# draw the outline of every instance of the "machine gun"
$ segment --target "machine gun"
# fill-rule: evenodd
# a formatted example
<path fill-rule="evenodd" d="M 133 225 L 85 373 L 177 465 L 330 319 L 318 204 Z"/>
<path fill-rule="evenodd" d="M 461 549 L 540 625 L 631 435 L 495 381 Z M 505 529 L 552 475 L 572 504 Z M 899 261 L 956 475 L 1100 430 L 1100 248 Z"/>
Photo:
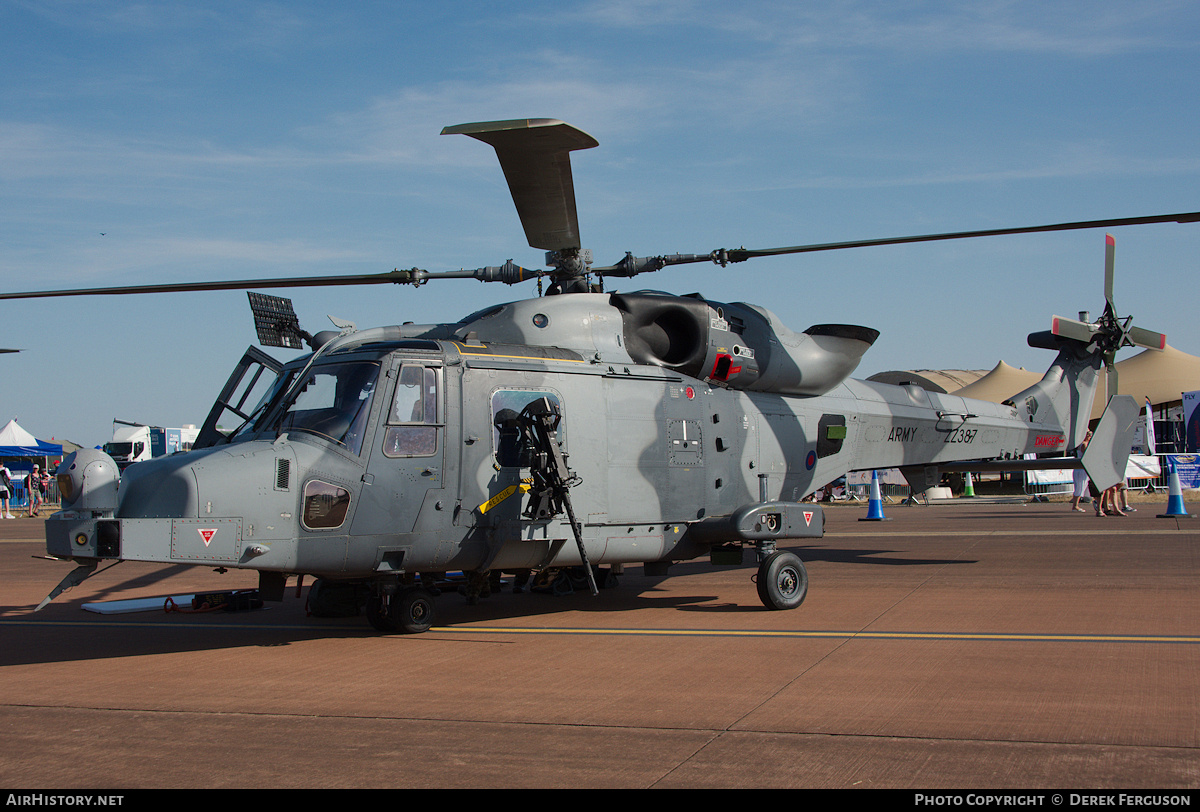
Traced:
<path fill-rule="evenodd" d="M 558 441 L 557 432 L 562 416 L 548 398 L 542 397 L 528 404 L 521 412 L 518 420 L 524 446 L 531 452 L 530 468 L 533 481 L 529 491 L 530 501 L 524 514 L 528 519 L 539 520 L 552 518 L 566 511 L 583 564 L 591 594 L 598 595 L 598 589 L 569 494 L 569 489 L 583 481 L 576 475 L 571 473 Z"/>

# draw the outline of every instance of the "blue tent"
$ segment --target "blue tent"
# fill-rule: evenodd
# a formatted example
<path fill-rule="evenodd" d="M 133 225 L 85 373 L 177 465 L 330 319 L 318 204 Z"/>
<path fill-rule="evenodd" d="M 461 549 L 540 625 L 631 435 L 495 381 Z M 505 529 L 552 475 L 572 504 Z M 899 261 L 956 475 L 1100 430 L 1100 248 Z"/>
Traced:
<path fill-rule="evenodd" d="M 48 468 L 48 458 L 62 456 L 62 445 L 50 443 L 39 440 L 18 425 L 14 418 L 0 430 L 0 458 L 29 458 L 28 463 L 15 463 L 11 473 L 14 490 L 10 497 L 10 505 L 14 508 L 28 505 L 26 490 L 27 476 L 37 458 L 42 458 L 43 469 Z M 51 489 L 55 485 L 51 481 Z"/>

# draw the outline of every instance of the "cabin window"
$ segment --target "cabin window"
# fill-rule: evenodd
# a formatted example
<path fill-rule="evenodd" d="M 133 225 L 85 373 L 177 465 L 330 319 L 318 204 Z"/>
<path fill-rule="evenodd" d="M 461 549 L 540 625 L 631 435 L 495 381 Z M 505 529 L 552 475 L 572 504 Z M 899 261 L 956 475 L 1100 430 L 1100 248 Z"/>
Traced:
<path fill-rule="evenodd" d="M 351 499 L 350 493 L 346 488 L 318 480 L 310 480 L 304 487 L 304 504 L 302 516 L 302 523 L 306 529 L 334 529 L 341 526 L 345 521 Z"/>
<path fill-rule="evenodd" d="M 438 372 L 436 368 L 413 364 L 406 364 L 401 367 L 390 409 L 384 443 L 384 455 L 391 457 L 408 457 L 433 456 L 437 451 L 439 419 L 438 408 Z"/>
<path fill-rule="evenodd" d="M 824 414 L 819 420 L 817 440 L 817 457 L 822 458 L 836 454 L 840 452 L 844 441 L 847 436 L 846 419 L 844 415 Z"/>
<path fill-rule="evenodd" d="M 498 390 L 492 394 L 491 407 L 493 434 L 493 445 L 497 464 L 503 467 L 529 467 L 531 460 L 531 452 L 524 440 L 519 418 L 523 410 L 532 403 L 545 398 L 554 410 L 562 414 L 561 398 L 554 392 L 539 390 Z M 565 448 L 566 424 L 560 421 L 557 431 L 559 445 Z"/>

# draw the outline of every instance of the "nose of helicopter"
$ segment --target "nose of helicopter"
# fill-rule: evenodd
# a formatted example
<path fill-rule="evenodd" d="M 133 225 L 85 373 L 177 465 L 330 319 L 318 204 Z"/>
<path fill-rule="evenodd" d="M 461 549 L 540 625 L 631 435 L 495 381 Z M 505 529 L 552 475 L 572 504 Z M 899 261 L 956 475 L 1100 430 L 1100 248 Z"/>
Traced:
<path fill-rule="evenodd" d="M 76 559 L 113 558 L 134 560 L 236 563 L 247 552 L 245 541 L 253 536 L 255 542 L 288 539 L 295 535 L 292 522 L 280 519 L 296 515 L 297 493 L 285 473 L 295 469 L 296 454 L 288 445 L 250 441 L 230 447 L 211 448 L 138 462 L 119 475 L 111 459 L 99 451 L 78 456 L 64 473 L 74 493 L 74 501 L 64 501 L 64 509 L 47 520 L 47 553 Z"/>
<path fill-rule="evenodd" d="M 198 500 L 196 479 L 193 468 L 196 458 L 193 454 L 164 457 L 135 464 L 126 469 L 120 481 L 120 499 L 116 514 L 118 518 L 178 517 L 196 517 Z"/>

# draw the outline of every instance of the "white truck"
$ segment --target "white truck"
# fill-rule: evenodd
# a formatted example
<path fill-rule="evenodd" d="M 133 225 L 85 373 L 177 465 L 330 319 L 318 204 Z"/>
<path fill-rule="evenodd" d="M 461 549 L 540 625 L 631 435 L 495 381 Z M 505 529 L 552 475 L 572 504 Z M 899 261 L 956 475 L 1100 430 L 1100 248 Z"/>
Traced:
<path fill-rule="evenodd" d="M 136 462 L 191 449 L 199 430 L 193 425 L 176 428 L 155 427 L 118 420 L 114 420 L 112 441 L 104 445 L 103 450 L 116 462 L 120 471 Z"/>

